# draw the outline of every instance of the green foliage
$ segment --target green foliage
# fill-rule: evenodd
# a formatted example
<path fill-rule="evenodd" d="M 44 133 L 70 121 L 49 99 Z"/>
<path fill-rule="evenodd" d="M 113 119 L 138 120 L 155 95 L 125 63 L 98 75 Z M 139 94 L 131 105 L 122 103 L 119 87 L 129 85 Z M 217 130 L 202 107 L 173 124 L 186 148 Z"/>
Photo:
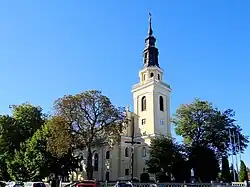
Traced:
<path fill-rule="evenodd" d="M 222 164 L 221 177 L 220 177 L 222 181 L 227 182 L 231 182 L 232 180 L 232 178 L 230 174 L 230 171 L 228 159 L 225 155 L 223 158 L 222 156 Z"/>
<path fill-rule="evenodd" d="M 189 174 L 189 165 L 187 161 L 186 160 L 185 154 L 181 154 L 184 152 L 183 147 L 174 142 L 171 138 L 162 136 L 158 136 L 160 137 L 153 138 L 151 141 L 150 149 L 149 151 L 150 155 L 149 159 L 146 163 L 148 172 L 151 173 L 156 174 L 162 172 L 169 176 L 173 175 L 176 181 L 178 182 L 188 180 L 190 175 Z"/>
<path fill-rule="evenodd" d="M 17 122 L 15 119 L 10 116 L 6 115 L 2 115 L 1 117 L 0 115 L 0 153 L 3 157 L 3 155 L 7 155 L 10 157 L 14 156 L 14 153 L 16 149 L 19 149 L 20 145 L 19 137 L 19 133 L 18 129 Z M 6 153 L 8 154 L 5 154 Z"/>
<path fill-rule="evenodd" d="M 48 156 L 49 156 L 46 151 L 46 139 L 48 136 L 47 128 L 48 127 L 44 126 L 42 128 L 37 130 L 27 144 L 27 146 L 24 159 L 25 166 L 29 172 L 30 176 L 31 181 L 40 180 L 49 175 L 48 166 Z"/>
<path fill-rule="evenodd" d="M 19 138 L 20 142 L 24 142 L 33 136 L 34 133 L 44 124 L 45 120 L 45 116 L 42 112 L 42 111 L 41 107 L 36 107 L 28 103 L 23 103 L 25 104 L 17 105 L 13 105 L 11 106 L 13 115 L 13 117 L 16 121 L 16 123 L 18 127 Z"/>
<path fill-rule="evenodd" d="M 16 150 L 13 158 L 7 160 L 7 169 L 9 174 L 13 180 L 18 181 L 25 181 L 29 179 L 29 173 L 26 167 L 25 168 L 24 158 L 26 146 L 25 143 L 22 143 L 19 151 Z"/>
<path fill-rule="evenodd" d="M 241 160 L 240 166 L 239 177 L 239 181 L 242 182 L 250 180 L 248 178 L 248 173 L 247 168 L 244 162 L 244 161 Z"/>
<path fill-rule="evenodd" d="M 171 180 L 171 178 L 167 175 L 165 175 L 167 174 L 163 172 L 159 172 L 157 173 L 156 173 L 155 177 L 157 182 L 160 183 L 164 183 L 172 181 Z"/>
<path fill-rule="evenodd" d="M 26 147 L 26 143 L 33 135 L 36 131 L 38 129 L 43 125 L 45 116 L 42 112 L 41 108 L 33 106 L 27 103 L 20 105 L 11 105 L 12 112 L 12 116 L 4 115 L 0 116 L 0 162 L 0 169 L 2 174 L 3 180 L 9 180 L 11 176 L 12 179 L 25 178 L 26 172 L 23 161 L 25 151 Z"/>
<path fill-rule="evenodd" d="M 210 103 L 206 101 L 195 99 L 193 103 L 189 104 L 183 105 L 177 110 L 174 116 L 173 121 L 177 135 L 182 136 L 186 145 L 193 146 L 200 145 L 198 146 L 208 147 L 216 152 L 216 155 L 219 156 L 227 155 L 230 150 L 229 129 L 233 129 L 239 135 L 240 139 L 241 153 L 246 148 L 249 141 L 247 136 L 245 136 L 241 133 L 242 129 L 235 123 L 234 114 L 233 110 L 229 109 L 223 112 L 221 112 Z"/>
<path fill-rule="evenodd" d="M 67 124 L 67 128 L 60 129 L 55 127 L 59 125 L 59 123 L 54 124 L 54 129 L 59 129 L 56 131 L 52 131 L 53 137 L 54 137 L 53 141 L 50 141 L 50 150 L 54 153 L 60 158 L 71 146 L 71 148 L 88 149 L 87 166 L 87 174 L 89 179 L 92 179 L 93 175 L 92 168 L 92 147 L 102 146 L 107 143 L 112 144 L 116 143 L 120 138 L 120 134 L 122 130 L 122 125 L 124 121 L 124 110 L 115 107 L 111 102 L 106 96 L 102 95 L 100 91 L 93 90 L 74 95 L 68 95 L 58 99 L 55 103 L 54 107 L 56 116 L 59 116 L 62 121 L 64 121 L 63 124 Z M 59 133 L 64 134 L 59 131 L 69 131 L 69 133 L 66 133 L 70 140 L 72 140 L 70 146 L 67 142 L 66 143 L 67 139 L 61 139 Z"/>
<path fill-rule="evenodd" d="M 11 179 L 14 180 L 29 181 L 39 181 L 46 177 L 51 173 L 55 173 L 57 175 L 68 175 L 68 172 L 73 170 L 78 167 L 78 160 L 72 157 L 72 153 L 69 149 L 61 158 L 54 157 L 47 149 L 49 140 L 53 137 L 50 131 L 51 127 L 50 119 L 45 125 L 46 115 L 42 114 L 42 109 L 39 107 L 35 107 L 26 103 L 21 105 L 15 105 L 11 106 L 13 115 L 12 116 L 4 115 L 0 116 L 0 166 L 1 180 L 7 181 Z"/>
<path fill-rule="evenodd" d="M 215 154 L 212 150 L 206 147 L 197 146 L 195 147 L 191 147 L 190 150 L 189 157 L 190 163 L 194 170 L 195 177 L 203 182 L 206 182 L 215 181 L 217 177 L 220 170 L 219 168 L 219 164 Z"/>
<path fill-rule="evenodd" d="M 150 181 L 150 177 L 148 173 L 141 173 L 140 178 L 140 182 L 143 183 L 149 183 Z"/>
<path fill-rule="evenodd" d="M 69 126 L 67 122 L 63 117 L 59 116 L 54 116 L 46 122 L 47 126 L 50 133 L 50 135 L 47 142 L 48 143 L 47 150 L 51 153 L 56 157 L 61 158 L 63 155 L 68 153 L 70 149 L 73 142 L 73 136 L 70 129 L 69 130 Z"/>

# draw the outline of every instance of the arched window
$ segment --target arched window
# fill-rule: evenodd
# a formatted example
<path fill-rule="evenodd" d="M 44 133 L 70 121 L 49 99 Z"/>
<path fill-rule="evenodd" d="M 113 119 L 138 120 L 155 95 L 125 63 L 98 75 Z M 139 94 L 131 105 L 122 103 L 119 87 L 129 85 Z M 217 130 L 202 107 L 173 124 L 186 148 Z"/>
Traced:
<path fill-rule="evenodd" d="M 152 73 L 151 72 L 150 77 L 153 77 L 154 75 L 154 73 Z"/>
<path fill-rule="evenodd" d="M 106 154 L 106 159 L 110 159 L 110 151 L 107 151 Z"/>
<path fill-rule="evenodd" d="M 160 96 L 159 99 L 160 111 L 164 111 L 164 101 L 162 96 Z"/>
<path fill-rule="evenodd" d="M 144 111 L 146 110 L 146 96 L 143 96 L 141 100 L 141 110 Z"/>
<path fill-rule="evenodd" d="M 142 149 L 142 157 L 146 157 L 146 148 L 144 146 Z"/>
<path fill-rule="evenodd" d="M 94 156 L 94 171 L 98 171 L 98 166 L 99 158 L 98 153 L 95 153 Z"/>
<path fill-rule="evenodd" d="M 158 80 L 160 80 L 160 74 L 158 74 Z"/>
<path fill-rule="evenodd" d="M 127 146 L 125 149 L 125 157 L 129 157 L 129 150 Z"/>

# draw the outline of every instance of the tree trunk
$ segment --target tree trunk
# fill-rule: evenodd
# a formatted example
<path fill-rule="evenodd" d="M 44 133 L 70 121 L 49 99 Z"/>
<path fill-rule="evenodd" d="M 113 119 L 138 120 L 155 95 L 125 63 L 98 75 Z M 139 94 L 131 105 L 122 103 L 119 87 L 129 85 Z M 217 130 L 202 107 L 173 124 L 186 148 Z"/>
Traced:
<path fill-rule="evenodd" d="M 87 174 L 87 179 L 89 180 L 93 179 L 93 171 L 92 160 L 92 156 L 91 147 L 88 147 L 88 151 L 87 162 L 87 166 L 86 170 Z"/>

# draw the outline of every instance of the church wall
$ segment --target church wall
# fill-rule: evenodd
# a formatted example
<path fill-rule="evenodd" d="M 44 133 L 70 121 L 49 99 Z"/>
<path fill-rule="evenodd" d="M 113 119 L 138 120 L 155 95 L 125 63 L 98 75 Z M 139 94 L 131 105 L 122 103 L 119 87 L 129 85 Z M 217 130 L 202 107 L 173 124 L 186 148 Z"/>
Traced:
<path fill-rule="evenodd" d="M 149 134 L 153 134 L 154 132 L 154 126 L 153 128 L 154 121 L 154 117 L 153 112 L 154 114 L 153 91 L 153 85 L 146 87 L 135 92 L 134 93 L 134 111 L 139 117 L 138 121 L 140 130 L 142 134 L 146 133 Z M 142 97 L 145 96 L 146 98 L 146 110 L 144 111 L 143 112 L 141 108 L 142 102 Z M 147 119 L 146 120 L 145 124 L 141 124 L 143 119 Z"/>
<path fill-rule="evenodd" d="M 169 92 L 169 88 L 167 88 L 160 86 L 161 83 L 157 84 L 155 84 L 154 89 L 154 94 L 155 92 L 154 99 L 154 108 L 155 128 L 155 134 L 161 134 L 170 133 L 170 106 L 169 99 L 170 95 Z M 159 101 L 161 95 L 163 98 L 163 111 L 160 111 L 160 103 Z"/>

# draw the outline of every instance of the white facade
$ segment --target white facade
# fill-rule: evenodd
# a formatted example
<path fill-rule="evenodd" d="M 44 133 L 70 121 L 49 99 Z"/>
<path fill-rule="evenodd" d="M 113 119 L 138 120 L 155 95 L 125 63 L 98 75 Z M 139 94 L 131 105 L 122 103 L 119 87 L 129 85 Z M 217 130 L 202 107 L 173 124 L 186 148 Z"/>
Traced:
<path fill-rule="evenodd" d="M 127 180 L 131 179 L 131 151 L 134 150 L 134 178 L 139 179 L 140 174 L 145 171 L 146 167 L 145 162 L 148 158 L 148 153 L 151 137 L 159 135 L 171 135 L 170 118 L 170 96 L 171 88 L 163 80 L 163 70 L 159 67 L 158 60 L 158 50 L 155 46 L 156 39 L 152 36 L 153 32 L 151 26 L 151 18 L 150 21 L 149 34 L 145 41 L 144 58 L 143 57 L 144 67 L 139 72 L 139 83 L 134 85 L 132 88 L 134 112 L 127 111 L 127 114 L 130 120 L 125 129 L 121 135 L 121 142 L 112 148 L 108 147 L 93 149 L 93 155 L 94 177 L 98 180 L 103 181 L 110 180 L 108 181 Z M 132 129 L 134 125 L 134 133 L 135 141 L 142 143 L 140 144 L 135 144 L 133 149 L 129 143 L 124 143 L 127 141 L 131 141 Z M 86 175 L 81 171 L 78 177 Z"/>

